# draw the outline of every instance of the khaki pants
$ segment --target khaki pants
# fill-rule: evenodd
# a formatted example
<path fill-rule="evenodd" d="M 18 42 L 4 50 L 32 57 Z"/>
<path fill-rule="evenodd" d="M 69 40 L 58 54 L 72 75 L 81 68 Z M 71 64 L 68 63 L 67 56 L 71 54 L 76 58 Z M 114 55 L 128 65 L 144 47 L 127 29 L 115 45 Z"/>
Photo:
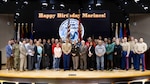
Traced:
<path fill-rule="evenodd" d="M 14 57 L 10 56 L 11 57 L 7 57 L 7 59 L 6 68 L 9 69 L 9 70 L 14 68 Z"/>
<path fill-rule="evenodd" d="M 21 57 L 20 58 L 20 71 L 26 70 L 27 68 L 27 57 L 25 56 Z"/>
<path fill-rule="evenodd" d="M 78 69 L 79 59 L 79 57 L 77 56 L 72 56 L 73 65 L 73 69 Z"/>
<path fill-rule="evenodd" d="M 14 68 L 17 70 L 19 70 L 20 64 L 20 57 L 17 57 L 17 55 L 14 59 Z"/>
<path fill-rule="evenodd" d="M 82 70 L 86 70 L 87 68 L 87 60 L 86 56 L 82 56 L 80 59 L 80 69 Z"/>

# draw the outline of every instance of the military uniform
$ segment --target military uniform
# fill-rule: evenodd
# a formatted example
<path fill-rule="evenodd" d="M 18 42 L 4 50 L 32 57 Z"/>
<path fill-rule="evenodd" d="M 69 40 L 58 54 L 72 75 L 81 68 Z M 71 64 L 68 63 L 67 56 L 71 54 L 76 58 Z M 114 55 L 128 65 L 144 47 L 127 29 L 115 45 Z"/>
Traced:
<path fill-rule="evenodd" d="M 124 69 L 128 70 L 129 68 L 129 60 L 130 48 L 130 44 L 127 42 L 125 42 L 121 44 L 123 50 L 122 53 L 121 64 L 121 68 Z"/>
<path fill-rule="evenodd" d="M 137 43 L 135 50 L 136 54 L 137 53 L 138 58 L 137 62 L 138 60 L 137 65 L 138 63 L 137 68 L 138 71 L 140 68 L 140 58 L 142 61 L 142 71 L 146 70 L 145 69 L 145 55 L 144 54 L 147 49 L 147 44 L 143 42 L 142 43 L 138 42 L 140 43 Z"/>
<path fill-rule="evenodd" d="M 20 57 L 19 44 L 14 44 L 13 47 L 14 59 L 14 68 L 17 70 L 19 70 L 20 64 Z"/>

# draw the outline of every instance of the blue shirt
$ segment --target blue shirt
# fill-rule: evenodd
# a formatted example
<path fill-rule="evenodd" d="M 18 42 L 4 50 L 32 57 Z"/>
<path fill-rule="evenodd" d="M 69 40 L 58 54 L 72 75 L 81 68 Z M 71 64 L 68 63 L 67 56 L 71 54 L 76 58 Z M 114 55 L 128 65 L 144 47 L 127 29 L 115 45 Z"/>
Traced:
<path fill-rule="evenodd" d="M 37 46 L 37 51 L 40 55 L 38 55 L 39 57 L 42 53 L 42 47 L 41 46 Z"/>

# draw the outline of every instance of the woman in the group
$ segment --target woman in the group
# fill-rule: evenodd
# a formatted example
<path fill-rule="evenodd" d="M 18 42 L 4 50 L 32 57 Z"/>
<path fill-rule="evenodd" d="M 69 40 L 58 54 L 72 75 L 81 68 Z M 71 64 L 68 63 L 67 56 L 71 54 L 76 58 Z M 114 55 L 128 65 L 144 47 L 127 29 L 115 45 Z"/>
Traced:
<path fill-rule="evenodd" d="M 41 44 L 38 40 L 34 49 L 35 53 L 34 57 L 35 59 L 35 66 L 36 70 L 39 70 L 41 67 L 41 61 L 43 53 L 43 47 L 42 49 Z"/>
<path fill-rule="evenodd" d="M 33 70 L 34 66 L 34 47 L 33 40 L 30 39 L 29 44 L 27 47 L 28 56 L 27 54 L 28 58 L 28 70 Z"/>
<path fill-rule="evenodd" d="M 55 64 L 54 69 L 58 71 L 59 70 L 60 58 L 62 54 L 62 50 L 59 43 L 57 43 L 55 48 L 54 49 L 54 56 Z"/>
<path fill-rule="evenodd" d="M 95 56 L 94 58 L 95 54 L 95 47 L 93 46 L 93 42 L 90 42 L 90 44 L 88 50 L 88 59 L 87 57 L 88 61 L 88 66 L 90 71 L 93 71 L 94 69 L 94 62 L 95 64 L 94 60 Z"/>
<path fill-rule="evenodd" d="M 122 46 L 120 44 L 119 38 L 118 40 L 117 38 L 115 44 L 114 48 L 114 52 L 113 55 L 114 53 L 113 59 L 114 57 L 114 67 L 117 71 L 120 67 L 121 63 L 121 58 L 122 50 Z"/>
<path fill-rule="evenodd" d="M 72 56 L 73 65 L 73 69 L 76 71 L 78 69 L 79 59 L 79 48 L 76 44 L 78 43 L 75 41 L 73 43 L 71 52 Z"/>
<path fill-rule="evenodd" d="M 107 70 L 111 70 L 112 72 L 113 68 L 113 55 L 114 47 L 114 43 L 113 45 L 110 38 L 109 37 L 108 42 L 106 45 L 106 49 L 107 63 Z"/>

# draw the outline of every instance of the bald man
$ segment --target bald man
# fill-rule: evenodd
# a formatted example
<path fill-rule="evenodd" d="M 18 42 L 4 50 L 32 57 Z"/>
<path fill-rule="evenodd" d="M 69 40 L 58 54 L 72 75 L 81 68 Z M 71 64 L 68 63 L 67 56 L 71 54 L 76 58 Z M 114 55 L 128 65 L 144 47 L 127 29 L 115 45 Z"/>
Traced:
<path fill-rule="evenodd" d="M 139 57 L 137 68 L 137 70 L 140 70 L 140 58 L 142 61 L 142 71 L 145 71 L 145 55 L 144 54 L 147 49 L 147 45 L 144 41 L 143 38 L 140 38 L 139 40 L 139 44 L 138 42 L 135 49 L 135 53 L 136 52 L 138 57 Z"/>

